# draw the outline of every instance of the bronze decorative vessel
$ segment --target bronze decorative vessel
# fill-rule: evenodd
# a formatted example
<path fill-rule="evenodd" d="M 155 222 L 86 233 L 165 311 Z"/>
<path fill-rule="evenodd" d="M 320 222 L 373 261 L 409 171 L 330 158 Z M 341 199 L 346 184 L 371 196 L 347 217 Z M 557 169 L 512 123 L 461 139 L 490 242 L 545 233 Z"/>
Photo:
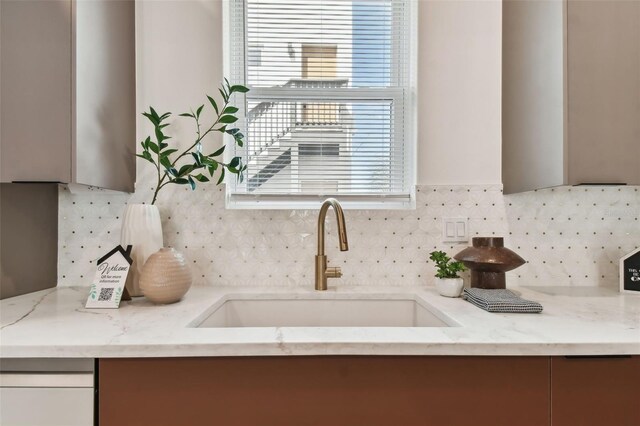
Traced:
<path fill-rule="evenodd" d="M 524 259 L 514 252 L 504 246 L 504 238 L 500 237 L 474 237 L 472 240 L 472 247 L 468 247 L 453 257 L 462 262 L 471 271 L 471 279 L 470 286 L 475 288 L 496 289 L 502 289 L 506 288 L 506 279 L 505 272 L 512 270 L 526 263 Z"/>

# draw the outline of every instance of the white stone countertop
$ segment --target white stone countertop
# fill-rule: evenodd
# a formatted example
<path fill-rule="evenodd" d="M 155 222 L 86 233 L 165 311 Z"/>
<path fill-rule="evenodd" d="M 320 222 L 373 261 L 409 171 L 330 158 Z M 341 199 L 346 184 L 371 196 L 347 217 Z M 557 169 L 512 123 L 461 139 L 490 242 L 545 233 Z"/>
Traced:
<path fill-rule="evenodd" d="M 245 288 L 195 287 L 178 303 L 170 305 L 153 305 L 142 297 L 123 303 L 119 309 L 84 309 L 89 287 L 60 287 L 0 301 L 0 358 L 49 358 L 255 356 L 294 355 L 605 355 L 640 354 L 640 295 L 621 295 L 617 291 L 591 287 L 526 287 L 514 288 L 525 298 L 539 302 L 545 307 L 541 314 L 499 314 L 486 312 L 461 299 L 452 299 L 439 296 L 432 287 L 364 287 L 332 288 L 322 293 L 300 288 Z M 196 328 L 192 326 L 229 296 L 249 293 L 265 296 L 281 293 L 328 298 L 340 296 L 365 298 L 396 297 L 415 295 L 459 324 L 451 327 L 299 327 L 223 328 Z"/>

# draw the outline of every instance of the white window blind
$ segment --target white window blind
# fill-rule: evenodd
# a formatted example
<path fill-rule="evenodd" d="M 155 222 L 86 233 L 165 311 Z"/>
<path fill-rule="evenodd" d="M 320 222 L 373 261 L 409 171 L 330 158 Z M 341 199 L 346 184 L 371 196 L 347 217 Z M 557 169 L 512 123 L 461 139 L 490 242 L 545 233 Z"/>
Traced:
<path fill-rule="evenodd" d="M 406 205 L 410 203 L 414 184 L 413 171 L 412 91 L 411 82 L 412 37 L 411 0 L 230 0 L 227 11 L 229 75 L 232 83 L 245 85 L 251 89 L 240 101 L 240 125 L 246 137 L 244 146 L 230 154 L 243 156 L 248 167 L 244 182 L 229 182 L 228 191 L 231 206 L 261 203 L 265 206 L 314 202 L 320 197 L 335 196 L 344 201 L 361 202 L 372 208 L 391 204 Z"/>

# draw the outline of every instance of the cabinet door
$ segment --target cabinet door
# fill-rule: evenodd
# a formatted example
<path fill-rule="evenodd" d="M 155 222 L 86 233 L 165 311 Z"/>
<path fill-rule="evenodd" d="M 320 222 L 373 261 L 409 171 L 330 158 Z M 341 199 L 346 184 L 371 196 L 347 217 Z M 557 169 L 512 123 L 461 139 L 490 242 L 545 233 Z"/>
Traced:
<path fill-rule="evenodd" d="M 38 426 L 93 426 L 93 407 L 94 393 L 92 388 L 24 388 L 0 387 L 0 424 L 5 425 Z"/>
<path fill-rule="evenodd" d="M 75 183 L 122 191 L 133 192 L 136 175 L 136 115 L 135 24 L 135 0 L 75 1 L 75 71 L 73 109 L 75 120 L 72 148 L 73 166 L 72 178 Z"/>
<path fill-rule="evenodd" d="M 552 426 L 586 426 L 597 425 L 636 426 L 640 425 L 640 406 L 638 398 L 640 387 L 640 356 L 624 358 L 572 358 L 556 357 L 552 358 Z"/>
<path fill-rule="evenodd" d="M 140 359 L 100 359 L 99 408 L 101 426 L 152 425 L 239 425 L 284 426 L 321 425 L 484 426 L 540 426 L 549 424 L 549 357 L 401 357 L 328 356 L 324 357 L 256 357 L 226 358 Z"/>
<path fill-rule="evenodd" d="M 71 67 L 72 61 L 71 0 L 39 0 L 35 1 L 0 1 L 0 8 L 0 87 L 1 94 L 0 101 L 0 178 L 1 182 L 24 181 L 57 182 L 71 182 Z"/>
<path fill-rule="evenodd" d="M 116 190 L 133 192 L 136 174 L 135 159 L 136 142 L 135 51 L 135 1 L 3 0 L 0 4 L 0 176 L 0 182 L 52 182 L 75 183 Z"/>
<path fill-rule="evenodd" d="M 568 164 L 569 184 L 590 183 L 625 183 L 633 185 L 640 185 L 640 167 L 638 163 L 640 156 L 640 2 L 619 0 L 595 1 L 569 0 L 567 6 L 568 125 Z"/>
<path fill-rule="evenodd" d="M 3 359 L 1 368 L 8 370 L 27 369 L 32 366 L 36 366 L 38 371 L 23 372 L 9 371 L 1 371 L 0 376 L 0 425 L 43 426 L 91 426 L 94 422 L 93 406 L 94 402 L 93 372 L 74 372 L 70 373 L 61 371 L 59 367 L 70 366 L 77 366 L 84 368 L 85 362 L 81 360 L 35 360 Z M 52 371 L 39 371 L 47 367 L 52 368 Z"/>

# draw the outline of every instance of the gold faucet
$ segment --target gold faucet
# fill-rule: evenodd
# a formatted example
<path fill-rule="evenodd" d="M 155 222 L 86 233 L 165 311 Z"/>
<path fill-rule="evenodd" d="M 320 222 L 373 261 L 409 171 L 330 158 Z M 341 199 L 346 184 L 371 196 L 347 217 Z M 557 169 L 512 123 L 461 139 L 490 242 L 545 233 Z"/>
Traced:
<path fill-rule="evenodd" d="M 348 245 L 345 218 L 341 205 L 335 198 L 329 198 L 325 200 L 320 209 L 318 220 L 318 245 L 317 254 L 315 257 L 315 290 L 323 291 L 327 289 L 327 278 L 340 278 L 342 274 L 340 267 L 327 267 L 327 257 L 324 252 L 325 245 L 324 241 L 325 231 L 325 221 L 328 208 L 332 206 L 336 214 L 338 229 L 338 234 L 340 245 L 340 251 L 348 251 Z"/>

